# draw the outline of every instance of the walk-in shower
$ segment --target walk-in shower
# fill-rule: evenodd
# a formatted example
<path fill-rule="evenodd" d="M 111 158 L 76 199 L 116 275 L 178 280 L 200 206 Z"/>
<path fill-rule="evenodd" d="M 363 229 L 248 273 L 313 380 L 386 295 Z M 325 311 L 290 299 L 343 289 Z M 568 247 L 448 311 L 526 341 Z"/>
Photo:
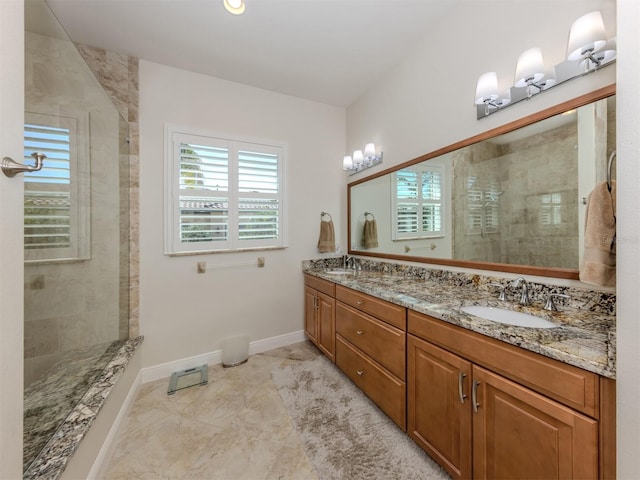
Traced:
<path fill-rule="evenodd" d="M 24 174 L 25 318 L 24 466 L 25 471 L 129 334 L 129 172 L 128 125 L 75 46 L 68 38 L 43 0 L 26 0 L 25 8 L 25 164 L 35 151 L 46 154 L 42 171 Z"/>

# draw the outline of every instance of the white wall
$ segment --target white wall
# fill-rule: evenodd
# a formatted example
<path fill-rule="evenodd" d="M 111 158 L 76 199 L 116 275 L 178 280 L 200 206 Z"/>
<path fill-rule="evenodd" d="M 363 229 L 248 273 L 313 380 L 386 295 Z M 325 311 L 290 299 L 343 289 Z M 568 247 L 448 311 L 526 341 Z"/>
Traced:
<path fill-rule="evenodd" d="M 23 228 L 22 224 L 23 182 L 19 179 L 9 179 L 0 173 L 0 273 L 0 479 L 22 479 L 23 384 L 23 300 L 22 296 L 23 274 Z M 24 0 L 0 0 L 0 71 L 4 72 L 0 76 L 0 154 L 20 161 L 23 157 L 24 103 Z"/>
<path fill-rule="evenodd" d="M 514 2 L 465 2 L 449 20 L 442 22 L 430 32 L 427 40 L 347 110 L 347 151 L 367 140 L 381 145 L 385 154 L 385 167 L 397 164 L 615 82 L 617 73 L 618 262 L 617 311 L 618 479 L 636 479 L 640 470 L 640 457 L 637 450 L 640 440 L 640 334 L 638 285 L 640 281 L 640 225 L 636 219 L 640 200 L 640 139 L 640 58 L 637 53 L 640 48 L 640 4 L 635 0 L 604 0 L 565 2 L 530 0 Z M 503 89 L 512 84 L 516 61 L 521 51 L 534 46 L 541 46 L 547 65 L 559 63 L 563 58 L 570 25 L 576 18 L 592 10 L 602 10 L 609 36 L 618 35 L 618 58 L 616 66 L 570 82 L 480 121 L 476 120 L 473 99 L 477 77 L 486 71 L 496 70 Z"/>
<path fill-rule="evenodd" d="M 608 35 L 615 36 L 615 0 L 588 0 L 560 2 L 553 0 L 528 0 L 524 1 L 465 1 L 452 12 L 451 16 L 431 28 L 424 41 L 414 46 L 412 52 L 347 109 L 347 151 L 351 151 L 366 141 L 373 141 L 384 150 L 384 168 L 401 163 L 556 104 L 615 82 L 615 67 L 608 67 L 596 73 L 560 86 L 528 101 L 524 101 L 488 118 L 477 120 L 474 96 L 478 77 L 488 71 L 496 71 L 501 91 L 512 85 L 517 59 L 521 52 L 534 46 L 541 47 L 546 65 L 550 67 L 564 60 L 570 24 L 581 15 L 596 9 L 602 11 Z"/>
<path fill-rule="evenodd" d="M 220 339 L 236 334 L 247 334 L 254 341 L 303 330 L 303 280 L 301 269 L 301 260 L 320 257 L 316 247 L 319 231 L 320 212 L 324 210 L 332 215 L 339 243 L 346 243 L 346 221 L 342 215 L 346 201 L 345 175 L 341 168 L 341 160 L 344 153 L 345 113 L 342 109 L 270 92 L 144 61 L 140 61 L 140 312 L 141 332 L 145 337 L 142 366 L 150 366 L 218 350 Z M 251 137 L 287 143 L 289 247 L 283 250 L 246 253 L 170 257 L 163 254 L 163 160 L 165 123 L 179 124 L 237 137 Z M 205 261 L 210 265 L 255 261 L 259 255 L 266 258 L 266 268 L 233 268 L 196 274 L 196 262 Z"/>
<path fill-rule="evenodd" d="M 640 456 L 637 449 L 640 444 L 640 338 L 640 296 L 637 291 L 640 280 L 640 223 L 638 219 L 638 208 L 640 204 L 640 114 L 640 57 L 637 53 L 640 49 L 640 3 L 635 0 L 618 0 L 618 39 L 619 49 L 617 95 L 617 146 L 618 190 L 617 203 L 618 207 L 617 314 L 617 351 L 618 479 L 636 479 L 640 474 Z"/>

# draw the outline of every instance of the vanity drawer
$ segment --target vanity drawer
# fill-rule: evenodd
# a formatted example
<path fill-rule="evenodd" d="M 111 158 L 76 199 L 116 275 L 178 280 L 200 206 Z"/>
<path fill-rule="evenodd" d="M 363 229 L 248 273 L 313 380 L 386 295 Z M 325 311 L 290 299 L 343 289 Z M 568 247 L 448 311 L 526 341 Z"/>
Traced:
<path fill-rule="evenodd" d="M 402 307 L 354 290 L 338 285 L 336 287 L 336 298 L 341 301 L 391 324 L 392 325 L 406 331 L 406 309 Z"/>
<path fill-rule="evenodd" d="M 305 286 L 307 286 L 332 297 L 335 297 L 335 283 L 319 278 L 306 274 L 304 275 L 305 281 Z"/>
<path fill-rule="evenodd" d="M 405 332 L 345 304 L 338 301 L 336 305 L 336 332 L 367 355 L 371 357 L 401 379 L 405 381 L 405 347 L 406 337 Z"/>
<path fill-rule="evenodd" d="M 408 315 L 408 332 L 431 342 L 476 363 L 545 395 L 593 418 L 599 418 L 599 380 L 598 375 L 483 335 L 417 312 L 410 311 Z"/>
<path fill-rule="evenodd" d="M 406 384 L 387 372 L 337 335 L 336 340 L 336 365 L 383 411 L 404 431 L 406 431 Z"/>

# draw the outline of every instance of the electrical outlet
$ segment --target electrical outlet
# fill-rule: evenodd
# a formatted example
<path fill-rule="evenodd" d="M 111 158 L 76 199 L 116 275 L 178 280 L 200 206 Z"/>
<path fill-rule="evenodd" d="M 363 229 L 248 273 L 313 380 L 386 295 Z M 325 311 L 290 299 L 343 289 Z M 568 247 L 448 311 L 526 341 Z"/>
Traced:
<path fill-rule="evenodd" d="M 258 262 L 257 260 L 258 266 L 258 268 L 263 268 L 265 265 L 265 258 L 263 257 L 258 257 Z"/>

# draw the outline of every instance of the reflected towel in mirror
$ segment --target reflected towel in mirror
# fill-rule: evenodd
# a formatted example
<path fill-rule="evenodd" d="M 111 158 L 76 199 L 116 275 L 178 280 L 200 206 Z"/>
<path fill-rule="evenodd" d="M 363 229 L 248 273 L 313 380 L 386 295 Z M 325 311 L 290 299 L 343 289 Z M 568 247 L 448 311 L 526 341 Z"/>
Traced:
<path fill-rule="evenodd" d="M 377 226 L 375 218 L 371 220 L 367 219 L 364 223 L 362 241 L 362 247 L 366 248 L 366 249 L 378 247 L 378 243 Z"/>
<path fill-rule="evenodd" d="M 606 286 L 615 286 L 616 274 L 616 182 L 612 180 L 610 192 L 607 182 L 599 183 L 588 196 L 585 219 L 584 240 L 584 252 L 581 264 L 579 277 L 582 282 Z"/>

